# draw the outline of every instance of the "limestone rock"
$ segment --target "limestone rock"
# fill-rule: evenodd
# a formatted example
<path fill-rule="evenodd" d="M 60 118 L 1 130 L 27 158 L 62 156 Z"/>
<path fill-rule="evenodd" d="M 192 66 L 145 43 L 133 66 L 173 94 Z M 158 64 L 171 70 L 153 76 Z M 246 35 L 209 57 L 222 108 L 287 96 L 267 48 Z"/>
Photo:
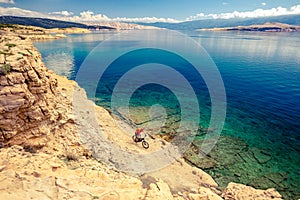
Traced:
<path fill-rule="evenodd" d="M 151 188 L 147 191 L 145 198 L 147 200 L 151 199 L 153 200 L 157 200 L 164 199 L 169 200 L 173 199 L 173 197 L 170 190 L 169 186 L 166 183 L 159 179 L 156 183 L 151 183 L 149 187 Z"/>
<path fill-rule="evenodd" d="M 207 196 L 205 197 L 209 200 L 221 200 L 223 199 L 211 190 L 211 189 L 203 187 L 200 187 L 199 190 L 199 195 L 203 196 Z"/>
<path fill-rule="evenodd" d="M 208 188 L 204 187 L 200 187 L 199 189 L 199 193 L 192 193 L 188 194 L 188 196 L 189 200 L 222 200 L 222 198 Z"/>
<path fill-rule="evenodd" d="M 32 138 L 43 137 L 47 137 L 54 127 L 60 125 L 62 119 L 67 119 L 67 106 L 59 106 L 63 108 L 59 114 L 56 107 L 66 102 L 60 100 L 61 98 L 59 94 L 56 90 L 57 85 L 55 80 L 49 74 L 47 69 L 41 61 L 41 56 L 37 50 L 34 47 L 31 42 L 27 40 L 23 40 L 16 36 L 10 35 L 6 35 L 1 37 L 1 51 L 6 51 L 9 53 L 3 61 L 11 66 L 11 71 L 5 75 L 0 75 L 0 142 L 9 145 L 30 143 Z M 5 45 L 9 43 L 16 44 L 13 48 L 7 49 Z"/>
<path fill-rule="evenodd" d="M 255 189 L 249 186 L 244 185 L 235 183 L 229 183 L 227 187 L 223 193 L 222 196 L 225 200 L 237 199 L 238 200 L 270 200 L 268 199 L 277 200 L 282 199 L 282 197 L 275 189 L 271 188 L 272 189 L 263 190 Z"/>

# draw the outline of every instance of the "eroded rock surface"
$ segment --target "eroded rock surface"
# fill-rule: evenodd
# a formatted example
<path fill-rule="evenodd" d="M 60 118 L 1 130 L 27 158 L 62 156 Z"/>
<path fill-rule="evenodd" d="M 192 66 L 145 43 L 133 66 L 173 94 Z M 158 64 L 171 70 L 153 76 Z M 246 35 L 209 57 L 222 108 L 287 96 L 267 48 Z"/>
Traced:
<path fill-rule="evenodd" d="M 0 55 L 2 56 L 1 64 L 6 64 L 10 66 L 10 71 L 5 75 L 0 75 L 0 142 L 8 145 L 32 143 L 36 146 L 44 146 L 48 141 L 50 133 L 63 126 L 67 121 L 71 120 L 68 114 L 70 103 L 62 100 L 57 89 L 57 81 L 46 68 L 41 60 L 41 55 L 33 46 L 29 40 L 22 40 L 21 38 L 13 36 L 1 36 L 0 52 L 8 52 L 4 59 L 4 54 Z M 9 45 L 14 46 L 9 48 Z"/>
<path fill-rule="evenodd" d="M 241 184 L 233 183 L 229 183 L 222 196 L 225 200 L 237 199 L 242 200 L 261 200 L 272 199 L 276 200 L 278 199 L 282 199 L 282 196 L 277 192 L 273 188 L 265 190 L 261 190 L 255 189 L 249 186 L 246 186 Z"/>

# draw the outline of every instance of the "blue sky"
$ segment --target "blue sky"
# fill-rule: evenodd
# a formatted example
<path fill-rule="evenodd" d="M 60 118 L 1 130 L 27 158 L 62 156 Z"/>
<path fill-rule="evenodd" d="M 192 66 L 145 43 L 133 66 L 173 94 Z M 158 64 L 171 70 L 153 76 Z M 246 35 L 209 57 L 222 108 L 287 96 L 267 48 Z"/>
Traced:
<path fill-rule="evenodd" d="M 193 19 L 197 19 L 220 16 L 232 16 L 230 15 L 221 15 L 225 13 L 229 14 L 235 11 L 240 13 L 247 12 L 252 12 L 258 9 L 265 10 L 277 9 L 278 7 L 284 9 L 269 11 L 269 15 L 280 12 L 284 13 L 290 10 L 294 6 L 300 5 L 299 0 L 225 0 L 144 0 L 0 0 L 0 15 L 5 15 L 10 13 L 19 15 L 16 9 L 13 12 L 11 8 L 19 8 L 19 12 L 24 11 L 35 11 L 34 15 L 40 14 L 43 15 L 54 15 L 64 17 L 78 16 L 77 18 L 73 18 L 73 20 L 78 20 L 82 17 L 81 12 L 86 19 L 90 18 L 95 20 L 104 17 L 103 19 L 113 20 L 132 18 L 139 19 L 144 18 L 149 20 L 153 18 L 167 19 L 177 21 L 184 21 Z M 298 7 L 296 7 L 293 11 L 297 13 L 298 11 Z M 238 14 L 233 16 L 243 16 Z M 7 11 L 10 7 L 10 12 Z M 31 15 L 29 12 L 26 14 Z"/>

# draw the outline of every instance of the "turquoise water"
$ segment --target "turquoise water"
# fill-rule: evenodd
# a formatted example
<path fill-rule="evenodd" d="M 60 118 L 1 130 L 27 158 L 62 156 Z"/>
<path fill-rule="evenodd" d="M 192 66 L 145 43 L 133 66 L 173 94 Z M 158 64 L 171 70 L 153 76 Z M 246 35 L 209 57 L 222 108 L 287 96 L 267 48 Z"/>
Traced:
<path fill-rule="evenodd" d="M 232 181 L 239 182 L 261 188 L 274 187 L 278 190 L 288 199 L 295 199 L 300 198 L 300 109 L 300 33 L 246 33 L 224 32 L 187 32 L 186 34 L 201 44 L 211 57 L 220 71 L 226 89 L 227 101 L 227 114 L 221 138 L 211 155 L 210 161 L 217 163 L 204 169 L 214 177 L 221 187 Z M 115 68 L 107 71 L 102 78 L 95 94 L 89 94 L 89 85 L 82 84 L 91 98 L 96 96 L 96 103 L 109 109 L 110 105 L 111 92 L 116 82 L 131 63 L 142 63 L 145 54 L 165 59 L 166 64 L 175 63 L 178 71 L 185 75 L 193 87 L 200 103 L 201 117 L 199 123 L 204 129 L 208 127 L 211 109 L 210 96 L 204 81 L 194 73 L 191 66 L 180 59 L 176 59 L 167 53 L 153 50 L 149 50 L 139 55 L 134 55 L 114 64 L 123 68 Z M 59 74 L 64 75 L 71 79 L 75 79 L 79 67 L 92 50 L 102 41 L 116 34 L 112 32 L 98 33 L 83 35 L 73 35 L 65 39 L 34 43 L 42 55 L 47 67 Z M 145 107 L 158 103 L 166 107 L 169 115 L 180 112 L 177 100 L 172 91 L 158 85 L 152 84 L 140 88 L 132 95 L 131 106 L 136 107 Z M 121 49 L 136 44 L 132 41 L 118 41 L 106 47 L 106 53 L 113 53 Z M 202 134 L 196 137 L 196 144 L 202 140 Z"/>

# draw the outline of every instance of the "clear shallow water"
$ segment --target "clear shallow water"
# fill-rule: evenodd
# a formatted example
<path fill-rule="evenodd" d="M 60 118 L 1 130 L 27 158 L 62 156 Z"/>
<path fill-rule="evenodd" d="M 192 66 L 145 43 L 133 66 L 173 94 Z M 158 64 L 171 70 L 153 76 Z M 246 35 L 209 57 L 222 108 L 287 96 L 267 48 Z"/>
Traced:
<path fill-rule="evenodd" d="M 216 148 L 216 152 L 212 152 L 212 156 L 217 164 L 212 167 L 208 167 L 206 171 L 212 175 L 222 187 L 230 181 L 240 182 L 262 188 L 275 187 L 287 198 L 293 199 L 300 198 L 300 131 L 300 33 L 255 33 L 211 32 L 187 32 L 187 34 L 197 41 L 204 47 L 216 64 L 222 76 L 225 86 L 227 97 L 227 114 L 221 140 Z M 35 46 L 39 49 L 48 68 L 71 79 L 75 78 L 78 70 L 83 61 L 93 48 L 105 39 L 109 38 L 113 33 L 94 33 L 96 34 L 76 35 L 60 40 L 35 43 Z M 150 106 L 158 101 L 163 105 L 170 108 L 170 113 L 177 109 L 176 99 L 167 89 L 153 85 L 139 89 L 134 95 L 131 102 L 133 106 Z M 200 125 L 207 128 L 210 115 L 210 101 L 208 92 L 202 80 L 194 77 L 188 66 L 183 63 L 179 63 L 179 67 L 183 69 L 190 78 L 192 84 L 197 85 L 197 95 L 200 103 L 201 115 Z M 98 104 L 109 108 L 110 92 L 120 72 L 113 71 L 104 79 L 105 85 L 99 87 L 96 95 Z M 119 41 L 107 48 L 108 51 L 116 51 L 120 48 L 133 45 L 134 41 Z M 224 162 L 225 158 L 233 162 Z M 88 85 L 81 86 L 88 90 Z M 195 139 L 201 141 L 201 136 Z"/>

